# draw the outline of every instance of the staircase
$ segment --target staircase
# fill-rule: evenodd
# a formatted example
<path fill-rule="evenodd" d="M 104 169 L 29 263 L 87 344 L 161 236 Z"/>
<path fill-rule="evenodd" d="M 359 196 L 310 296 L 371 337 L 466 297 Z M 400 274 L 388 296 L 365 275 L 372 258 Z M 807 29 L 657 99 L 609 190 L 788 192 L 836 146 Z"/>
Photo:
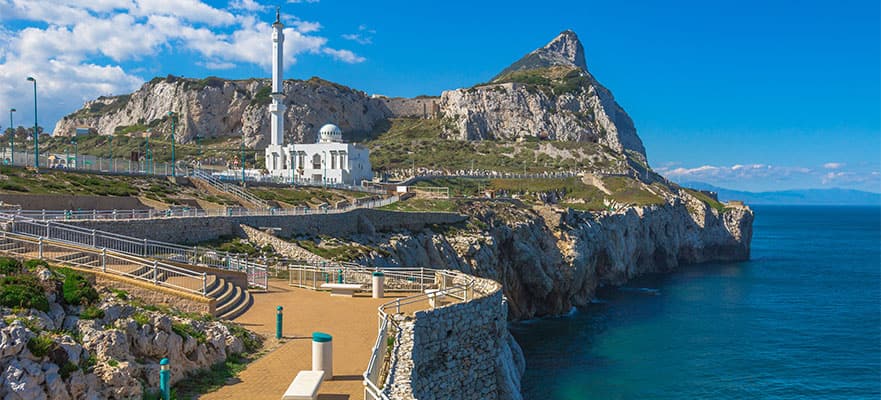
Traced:
<path fill-rule="evenodd" d="M 58 265 L 75 267 L 103 272 L 109 277 L 118 276 L 127 278 L 185 293 L 202 295 L 216 300 L 214 316 L 223 319 L 232 319 L 244 313 L 253 302 L 252 295 L 246 290 L 214 274 L 197 272 L 178 266 L 161 262 L 157 260 L 135 256 L 101 248 L 97 248 L 69 242 L 0 231 L 0 253 L 19 258 L 30 259 L 43 259 Z"/>
<path fill-rule="evenodd" d="M 244 204 L 250 205 L 252 209 L 267 209 L 272 208 L 268 203 L 248 192 L 242 188 L 232 184 L 226 183 L 216 178 L 209 173 L 198 170 L 194 170 L 193 177 L 202 181 L 214 189 L 234 197 Z"/>

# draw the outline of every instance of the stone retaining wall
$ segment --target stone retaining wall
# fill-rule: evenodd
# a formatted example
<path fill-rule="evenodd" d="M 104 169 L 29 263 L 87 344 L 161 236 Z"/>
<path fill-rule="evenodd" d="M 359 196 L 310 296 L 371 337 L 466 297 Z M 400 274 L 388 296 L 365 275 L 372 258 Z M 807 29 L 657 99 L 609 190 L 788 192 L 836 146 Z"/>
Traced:
<path fill-rule="evenodd" d="M 95 209 L 102 210 L 111 210 L 115 209 L 120 210 L 144 210 L 150 208 L 141 202 L 137 197 L 94 196 L 76 195 L 59 195 L 55 194 L 49 195 L 21 194 L 0 194 L 0 200 L 5 204 L 18 205 L 27 210 L 76 210 L 80 209 L 91 210 Z"/>
<path fill-rule="evenodd" d="M 411 320 L 398 317 L 400 329 L 397 334 L 395 347 L 392 357 L 392 369 L 384 389 L 391 399 L 520 399 L 520 378 L 525 368 L 522 352 L 507 330 L 507 309 L 504 303 L 500 284 L 488 279 L 475 278 L 462 274 L 453 281 L 476 279 L 473 289 L 473 299 L 468 302 L 451 304 L 437 309 L 417 312 Z"/>
<path fill-rule="evenodd" d="M 244 236 L 241 224 L 257 228 L 270 227 L 279 229 L 278 236 L 283 237 L 304 234 L 344 237 L 356 234 L 374 234 L 378 231 L 387 232 L 403 230 L 418 231 L 429 225 L 440 224 L 452 224 L 464 221 L 468 217 L 453 213 L 431 212 L 401 212 L 367 209 L 357 209 L 346 213 L 301 215 L 295 216 L 248 216 L 187 218 L 181 217 L 141 220 L 121 220 L 65 221 L 70 224 L 142 238 L 181 244 L 195 244 L 231 236 Z"/>

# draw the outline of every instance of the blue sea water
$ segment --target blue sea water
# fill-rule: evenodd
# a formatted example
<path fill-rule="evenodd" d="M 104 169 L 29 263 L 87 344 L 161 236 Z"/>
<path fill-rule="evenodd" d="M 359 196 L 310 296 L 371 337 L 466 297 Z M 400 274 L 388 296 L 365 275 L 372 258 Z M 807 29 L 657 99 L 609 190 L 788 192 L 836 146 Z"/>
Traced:
<path fill-rule="evenodd" d="M 599 302 L 564 317 L 535 320 L 513 324 L 511 330 L 523 349 L 528 367 L 522 383 L 525 399 L 859 399 L 881 399 L 881 207 L 844 207 L 756 206 L 751 260 L 747 262 L 702 264 L 684 267 L 672 274 L 642 277 L 621 288 L 601 291 Z"/>

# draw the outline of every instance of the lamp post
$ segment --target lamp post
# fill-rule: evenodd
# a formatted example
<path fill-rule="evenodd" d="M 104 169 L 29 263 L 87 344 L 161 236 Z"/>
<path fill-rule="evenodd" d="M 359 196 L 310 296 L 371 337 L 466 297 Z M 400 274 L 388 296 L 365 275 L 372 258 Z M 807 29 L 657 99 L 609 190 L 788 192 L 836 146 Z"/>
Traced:
<path fill-rule="evenodd" d="M 172 177 L 176 177 L 175 142 L 175 114 L 173 111 L 169 111 L 168 114 L 171 119 L 172 133 L 171 137 L 172 157 Z"/>
<path fill-rule="evenodd" d="M 27 80 L 33 82 L 34 92 L 34 135 L 34 152 L 35 156 L 34 165 L 36 169 L 39 169 L 39 147 L 38 134 L 37 101 L 37 82 L 35 78 L 31 77 L 27 77 Z"/>
<path fill-rule="evenodd" d="M 327 185 L 327 175 L 326 177 L 327 171 L 326 152 L 327 151 L 322 151 L 323 155 L 322 160 L 323 167 L 324 169 L 323 176 L 324 186 L 326 189 Z"/>
<path fill-rule="evenodd" d="M 150 164 L 151 158 L 149 144 L 150 131 L 147 131 L 145 137 L 146 141 L 145 154 L 145 174 L 149 174 L 150 172 Z"/>
<path fill-rule="evenodd" d="M 14 141 L 15 131 L 13 121 L 13 114 L 17 110 L 14 108 L 10 108 L 10 131 L 11 129 L 10 138 L 10 164 L 14 166 Z"/>
<path fill-rule="evenodd" d="M 241 172 L 241 180 L 243 187 L 245 184 L 245 145 L 244 147 L 245 136 L 244 131 L 242 131 L 241 142 L 240 149 L 241 147 L 241 154 L 240 159 L 242 171 Z"/>
<path fill-rule="evenodd" d="M 115 170 L 114 165 L 113 155 L 112 140 L 113 134 L 111 133 L 108 137 L 109 154 L 110 170 L 112 173 Z"/>
<path fill-rule="evenodd" d="M 74 135 L 72 139 L 72 142 L 74 146 L 74 168 L 77 169 L 79 168 L 78 157 L 78 141 L 76 135 Z"/>

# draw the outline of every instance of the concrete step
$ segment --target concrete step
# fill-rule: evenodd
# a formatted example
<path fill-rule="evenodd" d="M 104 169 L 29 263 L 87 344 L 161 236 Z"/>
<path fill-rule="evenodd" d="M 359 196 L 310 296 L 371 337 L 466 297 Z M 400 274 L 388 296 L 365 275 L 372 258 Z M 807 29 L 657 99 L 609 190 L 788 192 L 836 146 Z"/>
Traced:
<path fill-rule="evenodd" d="M 243 298 L 236 307 L 222 314 L 218 314 L 218 318 L 223 319 L 231 320 L 241 315 L 248 310 L 253 303 L 253 296 L 247 291 L 243 291 Z"/>
<path fill-rule="evenodd" d="M 215 315 L 223 315 L 228 311 L 236 307 L 243 299 L 243 290 L 238 286 L 233 285 L 229 284 L 233 287 L 230 295 L 224 296 L 227 298 L 222 301 L 219 301 L 215 309 Z"/>

